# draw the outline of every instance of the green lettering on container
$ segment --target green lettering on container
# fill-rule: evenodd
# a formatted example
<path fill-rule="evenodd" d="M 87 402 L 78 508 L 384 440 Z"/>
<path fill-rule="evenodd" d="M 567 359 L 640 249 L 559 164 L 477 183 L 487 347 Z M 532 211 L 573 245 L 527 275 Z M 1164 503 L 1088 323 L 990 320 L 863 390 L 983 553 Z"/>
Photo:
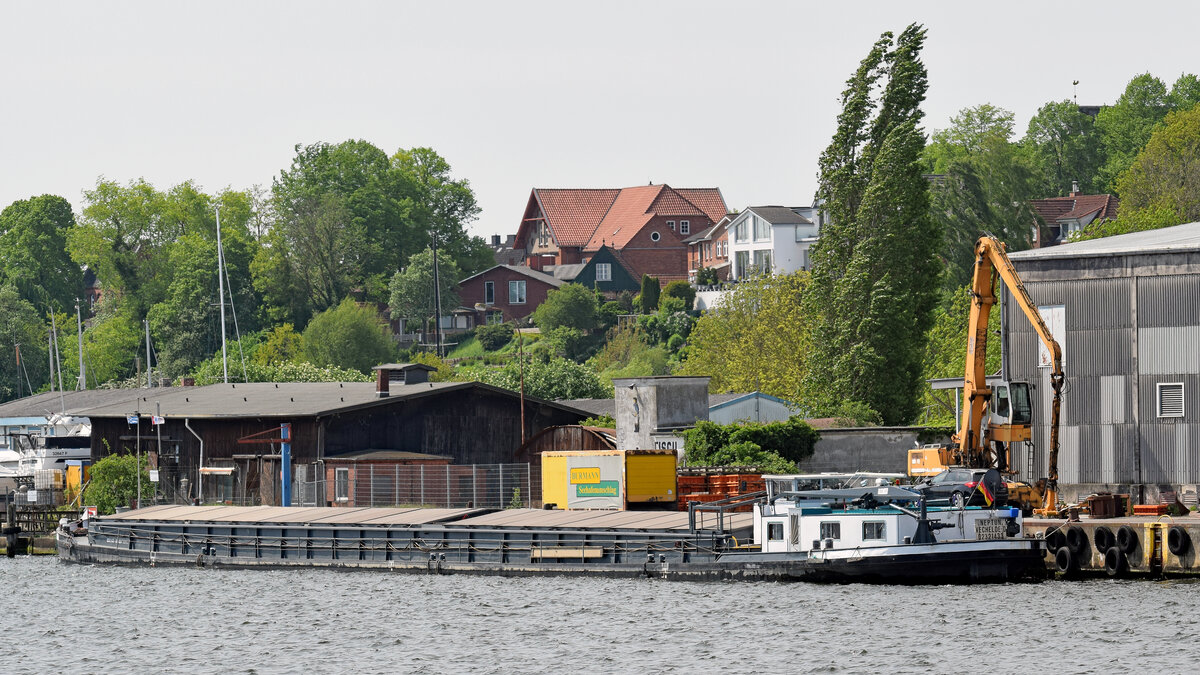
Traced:
<path fill-rule="evenodd" d="M 577 497 L 619 497 L 619 481 L 599 481 L 601 482 L 590 484 L 576 484 L 577 493 Z"/>

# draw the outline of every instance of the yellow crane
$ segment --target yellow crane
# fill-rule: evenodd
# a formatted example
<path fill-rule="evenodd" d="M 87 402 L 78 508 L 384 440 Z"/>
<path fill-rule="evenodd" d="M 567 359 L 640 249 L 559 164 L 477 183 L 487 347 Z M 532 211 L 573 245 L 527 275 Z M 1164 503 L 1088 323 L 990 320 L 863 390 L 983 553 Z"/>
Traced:
<path fill-rule="evenodd" d="M 987 383 L 986 360 L 989 315 L 996 300 L 996 282 L 1001 280 L 1010 291 L 1050 355 L 1052 397 L 1047 477 L 1037 485 L 1013 484 L 1009 485 L 1009 500 L 1044 515 L 1057 513 L 1059 422 L 1064 379 L 1061 350 L 1008 258 L 1003 244 L 990 235 L 984 235 L 976 242 L 962 404 L 960 427 L 950 445 L 914 450 L 909 452 L 909 475 L 927 475 L 952 465 L 980 468 L 994 468 L 1011 475 L 1010 447 L 1013 442 L 1028 442 L 1031 437 L 1032 408 L 1029 383 L 1023 382 L 1001 382 L 990 388 Z"/>

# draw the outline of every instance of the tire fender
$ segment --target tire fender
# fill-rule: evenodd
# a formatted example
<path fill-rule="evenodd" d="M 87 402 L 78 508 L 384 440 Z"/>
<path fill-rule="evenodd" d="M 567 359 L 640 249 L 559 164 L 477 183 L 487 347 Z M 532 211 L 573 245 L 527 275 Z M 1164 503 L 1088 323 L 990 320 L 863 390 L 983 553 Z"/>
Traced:
<path fill-rule="evenodd" d="M 1189 534 L 1185 528 L 1181 526 L 1172 526 L 1168 531 L 1167 541 L 1168 549 L 1172 554 L 1178 556 L 1186 554 L 1191 546 L 1191 539 Z"/>
<path fill-rule="evenodd" d="M 1106 574 L 1110 577 L 1117 577 L 1123 575 L 1127 569 L 1127 560 L 1124 551 L 1118 546 L 1112 546 L 1105 552 L 1104 565 Z"/>
<path fill-rule="evenodd" d="M 1139 541 L 1137 531 L 1131 526 L 1125 525 L 1120 527 L 1116 535 L 1116 543 L 1123 553 L 1128 554 L 1133 552 L 1138 547 Z"/>

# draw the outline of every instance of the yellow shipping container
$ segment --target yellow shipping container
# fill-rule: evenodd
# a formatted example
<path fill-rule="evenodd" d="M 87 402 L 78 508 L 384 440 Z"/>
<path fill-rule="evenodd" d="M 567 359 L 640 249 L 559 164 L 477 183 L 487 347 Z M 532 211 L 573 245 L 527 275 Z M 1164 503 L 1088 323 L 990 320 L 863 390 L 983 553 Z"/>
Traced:
<path fill-rule="evenodd" d="M 673 503 L 677 497 L 676 476 L 677 455 L 673 450 L 600 450 L 596 451 L 552 451 L 542 453 L 542 474 L 543 502 L 564 509 L 623 509 L 632 504 L 657 503 Z"/>

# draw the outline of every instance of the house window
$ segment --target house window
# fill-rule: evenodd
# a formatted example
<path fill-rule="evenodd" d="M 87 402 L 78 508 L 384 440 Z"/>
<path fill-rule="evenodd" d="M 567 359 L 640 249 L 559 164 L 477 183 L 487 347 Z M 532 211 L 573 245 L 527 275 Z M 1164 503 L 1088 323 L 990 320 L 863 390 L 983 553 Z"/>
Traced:
<path fill-rule="evenodd" d="M 770 223 L 763 219 L 759 218 L 755 218 L 754 231 L 754 235 L 755 241 L 769 241 L 771 238 L 771 228 Z"/>
<path fill-rule="evenodd" d="M 549 229 L 547 225 L 544 221 L 540 221 L 537 227 L 537 241 L 539 247 L 544 247 L 548 245 L 549 241 Z"/>
<path fill-rule="evenodd" d="M 659 233 L 660 232 L 654 231 L 650 233 L 650 239 L 654 242 L 655 242 L 659 241 L 661 237 Z"/>
<path fill-rule="evenodd" d="M 820 522 L 820 537 L 822 540 L 829 539 L 840 540 L 840 522 Z"/>
<path fill-rule="evenodd" d="M 690 221 L 686 220 L 680 220 L 679 223 L 679 233 L 685 235 L 690 234 Z"/>
<path fill-rule="evenodd" d="M 611 263 L 598 263 L 596 266 L 596 270 L 595 279 L 597 282 L 602 281 L 612 281 Z"/>
<path fill-rule="evenodd" d="M 735 241 L 740 242 L 749 241 L 749 222 L 755 219 L 754 215 L 749 215 L 735 226 Z"/>
<path fill-rule="evenodd" d="M 666 221 L 666 225 L 673 231 L 675 231 L 675 221 L 671 220 L 667 220 L 669 221 Z"/>
<path fill-rule="evenodd" d="M 504 318 L 502 313 L 498 311 L 492 311 L 487 314 L 486 321 L 487 325 L 493 325 L 500 324 L 504 322 Z"/>
<path fill-rule="evenodd" d="M 337 468 L 335 471 L 335 500 L 339 502 L 345 502 L 349 500 L 349 472 L 348 468 Z"/>
<path fill-rule="evenodd" d="M 771 250 L 758 250 L 754 252 L 754 265 L 755 271 L 759 274 L 767 274 L 772 271 L 771 254 Z"/>
<path fill-rule="evenodd" d="M 1157 383 L 1157 417 L 1184 417 L 1184 394 L 1183 383 Z"/>
<path fill-rule="evenodd" d="M 737 251 L 735 254 L 736 271 L 735 272 L 737 278 L 743 278 L 749 275 L 749 251 Z"/>
<path fill-rule="evenodd" d="M 869 521 L 863 523 L 862 539 L 865 541 L 874 540 L 885 540 L 885 523 L 881 521 Z"/>
<path fill-rule="evenodd" d="M 526 304 L 526 281 L 522 280 L 508 282 L 509 290 L 509 295 L 508 300 L 509 304 Z"/>
<path fill-rule="evenodd" d="M 768 541 L 783 541 L 783 522 L 768 522 Z"/>
<path fill-rule="evenodd" d="M 494 304 L 495 300 L 495 285 L 493 281 L 486 281 L 484 284 L 484 303 L 488 305 Z"/>

